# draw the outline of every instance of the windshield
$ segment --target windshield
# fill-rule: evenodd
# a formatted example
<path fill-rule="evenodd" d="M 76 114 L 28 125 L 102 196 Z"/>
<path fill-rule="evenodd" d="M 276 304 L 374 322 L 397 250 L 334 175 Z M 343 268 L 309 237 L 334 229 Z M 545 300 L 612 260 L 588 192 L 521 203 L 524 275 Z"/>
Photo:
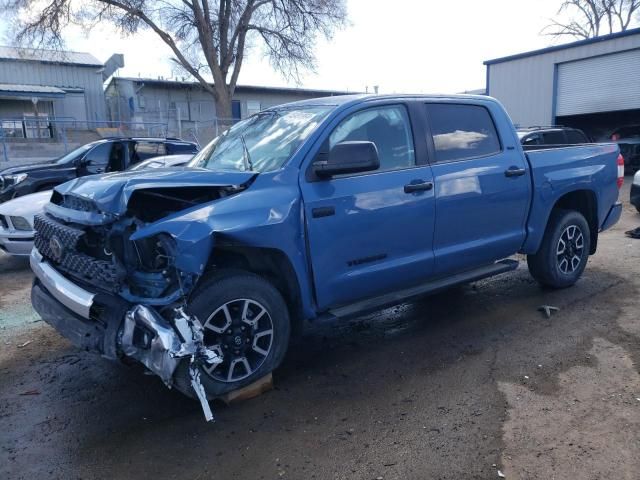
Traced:
<path fill-rule="evenodd" d="M 74 160 L 81 155 L 86 152 L 90 149 L 96 144 L 91 143 L 82 146 L 66 154 L 60 158 L 55 161 L 56 164 L 62 164 L 70 162 Z"/>
<path fill-rule="evenodd" d="M 234 170 L 264 172 L 272 171 L 281 167 L 295 152 L 302 143 L 312 132 L 333 107 L 327 106 L 310 106 L 294 108 L 265 111 L 252 116 L 236 124 L 223 134 L 215 139 L 196 155 L 188 166 L 206 168 L 212 170 Z"/>

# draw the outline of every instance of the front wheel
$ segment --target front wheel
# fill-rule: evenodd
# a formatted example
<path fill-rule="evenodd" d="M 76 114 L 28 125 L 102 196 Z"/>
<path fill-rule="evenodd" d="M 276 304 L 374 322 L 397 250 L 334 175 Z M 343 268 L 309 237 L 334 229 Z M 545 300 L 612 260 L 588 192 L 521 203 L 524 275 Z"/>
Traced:
<path fill-rule="evenodd" d="M 554 210 L 551 215 L 540 248 L 536 254 L 527 256 L 527 261 L 530 273 L 542 285 L 554 288 L 565 288 L 574 285 L 582 274 L 586 266 L 590 250 L 590 228 L 584 216 L 577 211 L 561 210 Z"/>
<path fill-rule="evenodd" d="M 220 272 L 203 282 L 194 294 L 189 304 L 189 312 L 197 316 L 204 327 L 204 344 L 222 354 L 223 362 L 211 368 L 201 366 L 201 381 L 209 398 L 213 398 L 248 385 L 274 370 L 283 360 L 288 346 L 290 334 L 290 322 L 287 306 L 279 291 L 270 283 L 260 276 L 244 271 Z M 187 361 L 179 366 L 174 378 L 174 385 L 182 392 L 193 397 Z"/>

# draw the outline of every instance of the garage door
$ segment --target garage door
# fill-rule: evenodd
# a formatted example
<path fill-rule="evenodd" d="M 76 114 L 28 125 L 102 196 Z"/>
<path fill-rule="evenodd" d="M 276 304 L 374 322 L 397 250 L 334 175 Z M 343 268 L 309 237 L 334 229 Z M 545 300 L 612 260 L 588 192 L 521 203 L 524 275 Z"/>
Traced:
<path fill-rule="evenodd" d="M 566 63 L 558 65 L 557 97 L 556 116 L 575 115 L 633 109 L 640 109 L 640 49 Z"/>

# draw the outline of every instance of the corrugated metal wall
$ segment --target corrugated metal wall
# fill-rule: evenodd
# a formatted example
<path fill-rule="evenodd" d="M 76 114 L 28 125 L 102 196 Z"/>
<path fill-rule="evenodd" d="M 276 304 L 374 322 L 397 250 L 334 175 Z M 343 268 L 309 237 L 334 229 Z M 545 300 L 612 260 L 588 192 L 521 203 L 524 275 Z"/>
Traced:
<path fill-rule="evenodd" d="M 77 110 L 81 107 L 81 103 L 77 101 L 77 95 L 69 103 L 62 100 L 56 101 L 56 116 L 74 117 L 91 121 L 106 121 L 106 108 L 100 67 L 90 67 L 29 61 L 9 60 L 0 60 L 0 83 L 51 86 L 84 90 L 85 104 L 84 112 Z"/>
<path fill-rule="evenodd" d="M 640 49 L 566 63 L 558 65 L 557 98 L 556 116 L 562 116 L 635 109 L 640 108 Z"/>
<path fill-rule="evenodd" d="M 488 93 L 502 102 L 514 122 L 522 126 L 551 124 L 554 119 L 554 95 L 556 68 L 558 64 L 591 57 L 640 48 L 640 34 L 574 47 L 488 65 Z M 582 85 L 576 84 L 574 89 L 580 89 Z M 628 80 L 639 82 L 637 77 Z M 574 88 L 569 85 L 565 88 Z"/>

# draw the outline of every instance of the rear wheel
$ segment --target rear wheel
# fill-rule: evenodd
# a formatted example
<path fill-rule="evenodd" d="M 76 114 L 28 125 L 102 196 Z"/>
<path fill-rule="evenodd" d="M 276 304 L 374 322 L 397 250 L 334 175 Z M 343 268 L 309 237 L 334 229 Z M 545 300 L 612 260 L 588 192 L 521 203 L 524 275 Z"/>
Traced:
<path fill-rule="evenodd" d="M 542 285 L 554 288 L 565 288 L 574 285 L 582 274 L 586 266 L 590 250 L 590 231 L 588 223 L 582 214 L 576 211 L 560 210 L 554 210 L 551 215 L 539 251 L 534 255 L 528 255 L 527 260 L 530 273 Z"/>
<path fill-rule="evenodd" d="M 288 346 L 290 333 L 290 322 L 287 307 L 281 295 L 273 285 L 261 277 L 245 271 L 220 272 L 204 282 L 194 294 L 189 304 L 189 312 L 197 316 L 204 327 L 204 344 L 222 354 L 223 362 L 211 368 L 201 366 L 201 380 L 209 399 L 250 384 L 272 371 L 282 362 Z M 176 387 L 185 394 L 193 396 L 187 362 L 180 364 L 174 379 Z"/>

